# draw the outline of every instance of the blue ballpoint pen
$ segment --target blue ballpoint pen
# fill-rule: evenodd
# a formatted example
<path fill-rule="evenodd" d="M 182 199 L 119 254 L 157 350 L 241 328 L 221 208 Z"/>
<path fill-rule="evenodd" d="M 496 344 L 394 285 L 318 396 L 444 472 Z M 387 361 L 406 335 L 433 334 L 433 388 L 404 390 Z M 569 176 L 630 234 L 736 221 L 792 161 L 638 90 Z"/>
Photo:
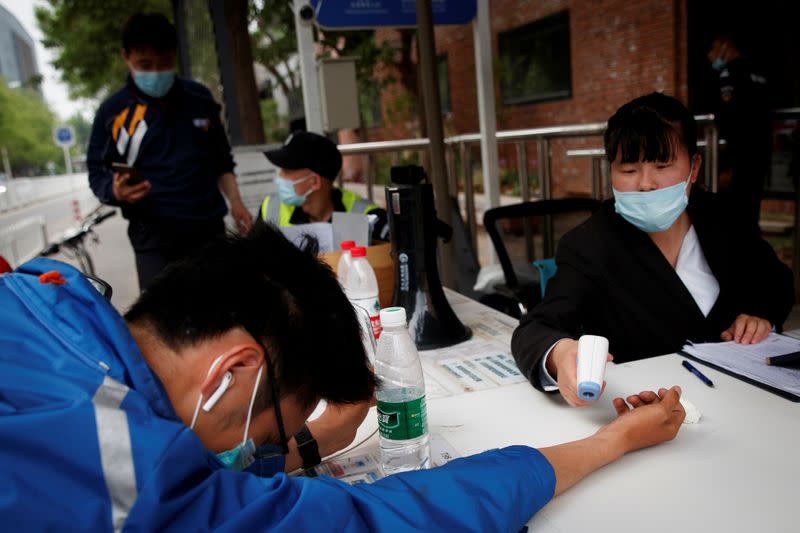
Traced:
<path fill-rule="evenodd" d="M 696 368 L 687 361 L 685 360 L 681 363 L 686 369 L 698 377 L 702 381 L 707 385 L 714 388 L 713 382 Z"/>

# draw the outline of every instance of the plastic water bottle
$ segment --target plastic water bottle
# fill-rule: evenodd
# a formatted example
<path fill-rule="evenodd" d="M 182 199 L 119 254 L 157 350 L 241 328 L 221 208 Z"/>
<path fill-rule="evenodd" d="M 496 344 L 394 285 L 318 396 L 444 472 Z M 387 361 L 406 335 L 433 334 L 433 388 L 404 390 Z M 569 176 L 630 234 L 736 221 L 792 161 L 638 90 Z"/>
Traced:
<path fill-rule="evenodd" d="M 340 242 L 341 253 L 336 270 L 337 278 L 341 286 L 346 289 L 347 277 L 350 268 L 352 264 L 352 259 L 350 254 L 350 250 L 355 247 L 355 242 L 351 240 Z"/>
<path fill-rule="evenodd" d="M 353 305 L 362 309 L 368 314 L 371 324 L 374 339 L 378 339 L 381 334 L 380 309 L 378 298 L 379 294 L 377 280 L 374 272 L 366 257 L 366 248 L 356 246 L 350 250 L 352 262 L 347 272 L 347 277 L 344 285 L 346 295 Z"/>
<path fill-rule="evenodd" d="M 407 330 L 405 309 L 401 307 L 392 307 L 381 310 L 380 315 L 383 331 L 378 343 L 375 361 L 375 373 L 383 382 L 377 393 L 377 410 L 378 414 L 381 467 L 385 475 L 405 471 L 429 468 L 430 459 L 429 440 L 427 429 L 427 422 L 424 379 L 418 351 Z"/>

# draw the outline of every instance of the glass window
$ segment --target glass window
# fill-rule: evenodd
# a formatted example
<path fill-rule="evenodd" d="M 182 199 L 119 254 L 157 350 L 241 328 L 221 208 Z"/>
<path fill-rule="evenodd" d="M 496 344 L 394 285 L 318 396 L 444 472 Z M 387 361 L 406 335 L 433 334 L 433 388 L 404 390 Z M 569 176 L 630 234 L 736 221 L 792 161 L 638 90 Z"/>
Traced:
<path fill-rule="evenodd" d="M 437 57 L 438 80 L 439 84 L 439 93 L 442 115 L 449 115 L 452 111 L 450 95 L 449 78 L 448 59 L 447 54 L 443 54 Z"/>
<path fill-rule="evenodd" d="M 554 99 L 571 97 L 571 84 L 569 22 L 568 11 L 564 11 L 502 33 L 498 35 L 501 69 L 500 73 L 503 103 L 509 105 L 521 104 Z"/>

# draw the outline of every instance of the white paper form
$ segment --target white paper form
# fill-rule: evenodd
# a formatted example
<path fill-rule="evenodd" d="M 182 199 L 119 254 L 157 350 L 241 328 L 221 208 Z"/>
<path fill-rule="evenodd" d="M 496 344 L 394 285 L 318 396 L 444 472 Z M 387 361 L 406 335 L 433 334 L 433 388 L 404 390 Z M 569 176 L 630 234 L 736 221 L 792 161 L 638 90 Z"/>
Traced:
<path fill-rule="evenodd" d="M 362 454 L 351 455 L 327 461 L 311 469 L 305 474 L 313 477 L 323 475 L 333 477 L 352 485 L 363 483 L 371 483 L 384 477 L 380 467 L 380 452 L 378 448 L 378 444 L 374 442 L 364 447 Z M 443 436 L 437 433 L 429 433 L 430 459 L 431 467 L 438 467 L 444 465 L 450 460 L 462 456 Z"/>
<path fill-rule="evenodd" d="M 771 366 L 766 364 L 765 358 L 800 351 L 800 340 L 771 332 L 767 339 L 756 344 L 746 345 L 738 344 L 733 341 L 716 343 L 691 344 L 684 346 L 683 351 L 697 358 L 746 377 L 796 395 L 800 395 L 800 369 L 788 367 Z"/>
<path fill-rule="evenodd" d="M 280 230 L 292 243 L 299 247 L 306 235 L 313 237 L 318 241 L 320 252 L 326 252 L 335 251 L 332 226 L 330 223 L 316 222 L 315 223 L 301 224 L 293 226 L 281 227 Z"/>
<path fill-rule="evenodd" d="M 518 324 L 517 320 L 446 288 L 445 293 L 455 313 L 464 324 L 472 329 L 473 335 L 471 339 L 453 346 L 438 349 L 419 351 L 426 378 L 426 394 L 431 398 L 437 398 L 492 388 L 526 381 L 525 377 L 520 373 L 510 352 L 510 340 L 514 330 Z"/>

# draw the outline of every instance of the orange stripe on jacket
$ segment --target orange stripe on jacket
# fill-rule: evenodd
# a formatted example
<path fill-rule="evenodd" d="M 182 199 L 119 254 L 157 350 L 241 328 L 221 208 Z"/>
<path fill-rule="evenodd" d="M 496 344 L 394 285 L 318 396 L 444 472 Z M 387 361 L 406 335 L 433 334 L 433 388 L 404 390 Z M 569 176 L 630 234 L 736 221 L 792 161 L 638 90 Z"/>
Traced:
<path fill-rule="evenodd" d="M 118 140 L 118 136 L 120 128 L 124 125 L 125 120 L 127 117 L 129 111 L 128 107 L 116 116 L 113 122 L 112 129 L 112 137 L 115 142 Z"/>
<path fill-rule="evenodd" d="M 133 136 L 136 127 L 140 120 L 144 117 L 147 106 L 142 104 L 137 104 L 134 113 L 130 122 L 128 126 L 128 132 L 130 136 Z"/>

